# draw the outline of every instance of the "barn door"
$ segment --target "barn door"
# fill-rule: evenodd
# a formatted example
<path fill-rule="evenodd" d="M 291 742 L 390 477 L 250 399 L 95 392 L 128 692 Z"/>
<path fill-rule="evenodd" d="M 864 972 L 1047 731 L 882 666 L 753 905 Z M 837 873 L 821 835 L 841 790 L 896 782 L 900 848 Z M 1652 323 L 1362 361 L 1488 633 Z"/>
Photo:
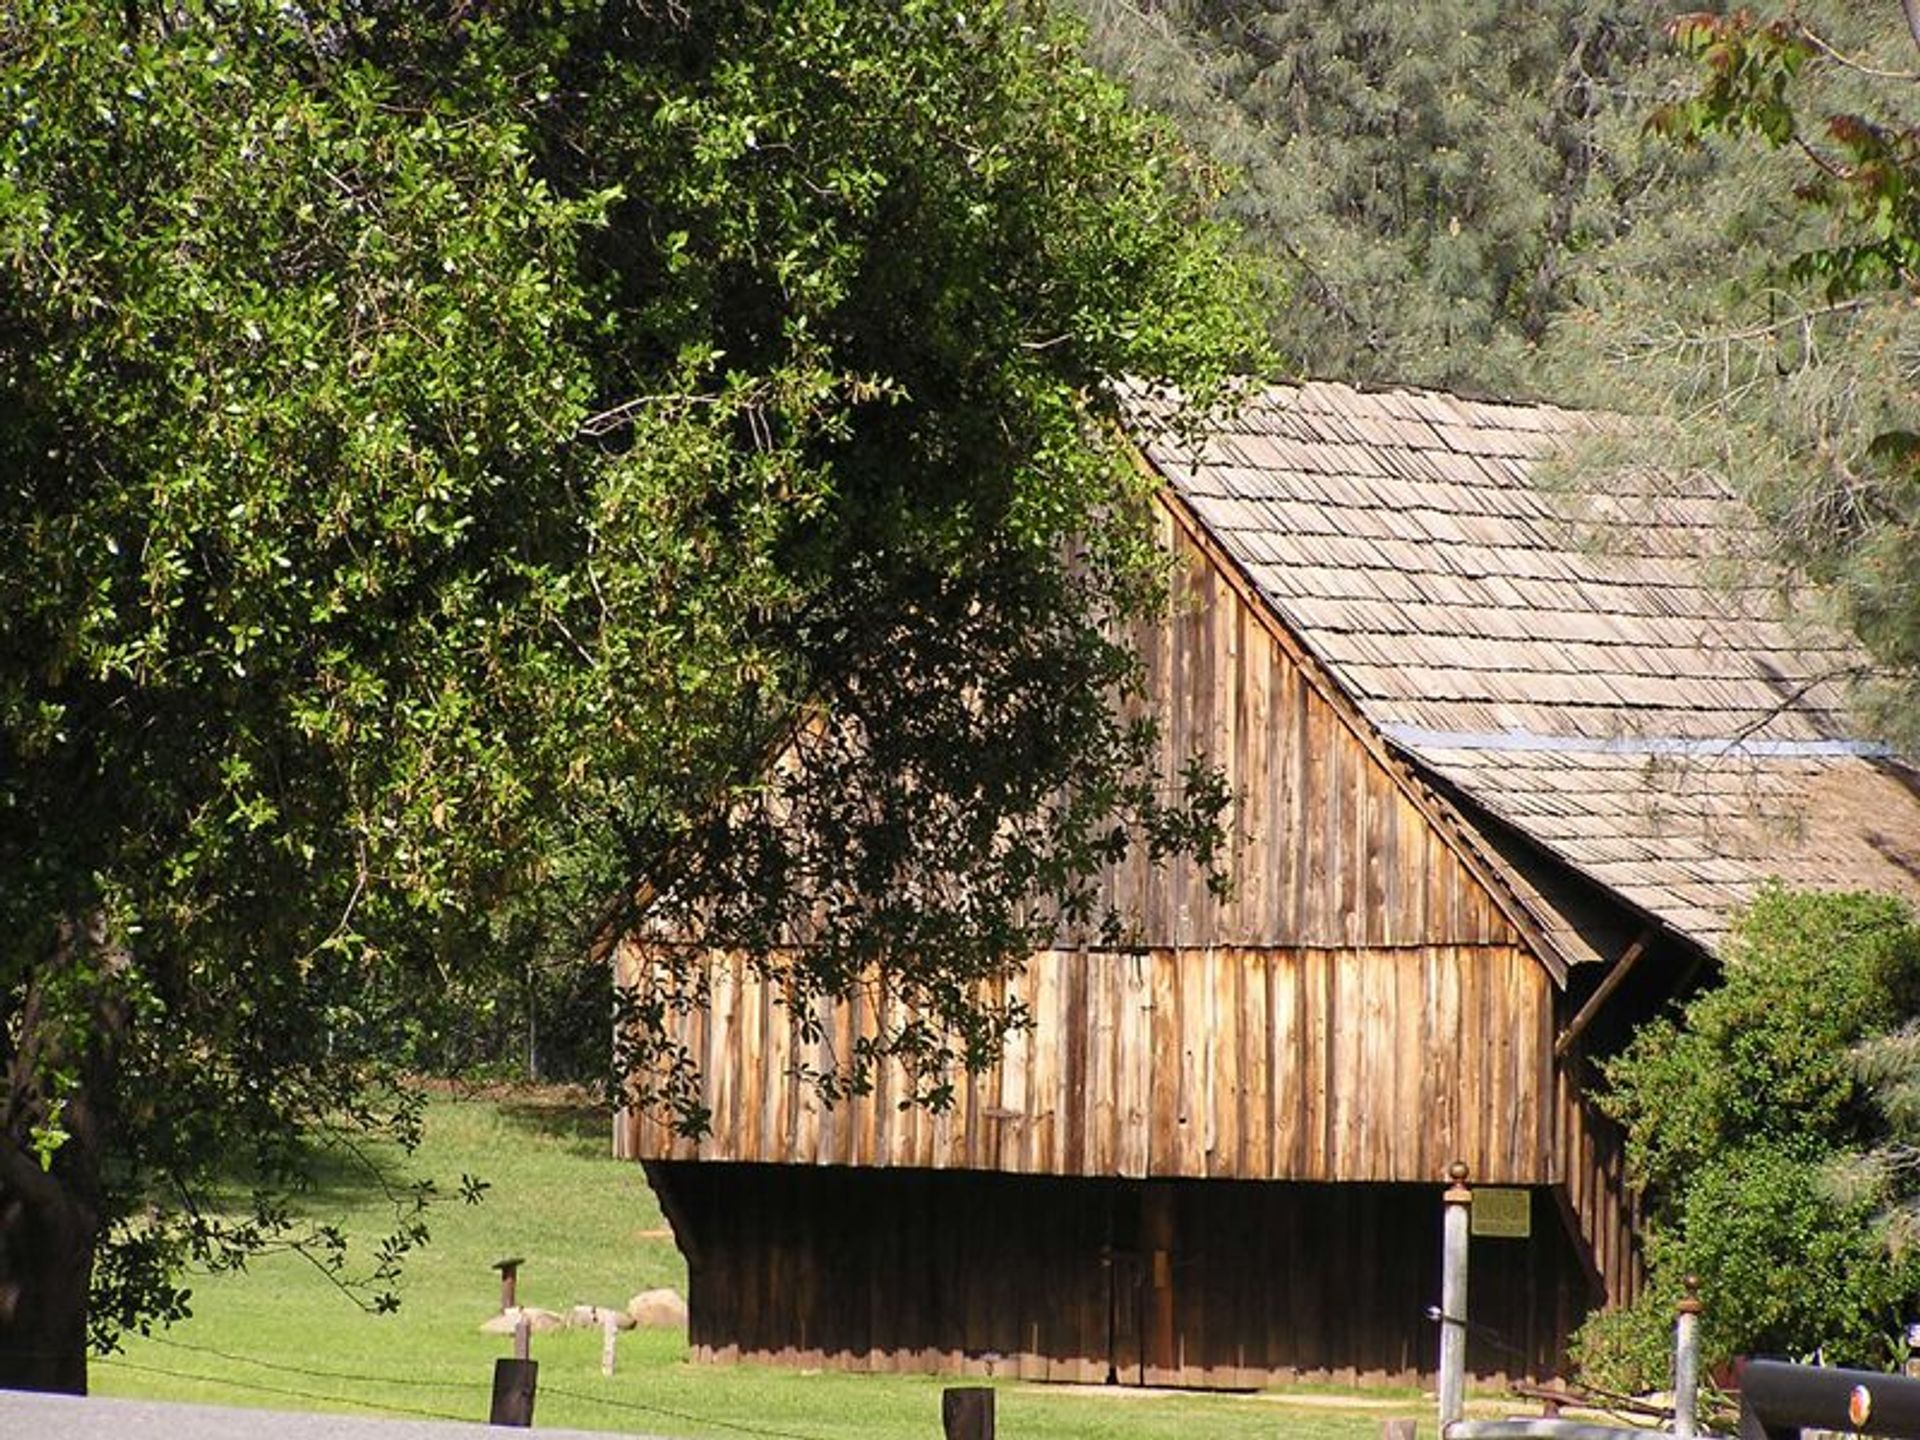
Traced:
<path fill-rule="evenodd" d="M 1138 1250 L 1108 1247 L 1108 1382 L 1131 1385 L 1144 1385 L 1143 1363 L 1140 1342 L 1144 1266 Z"/>
<path fill-rule="evenodd" d="M 1175 1319 L 1174 1256 L 1176 1235 L 1173 1187 L 1152 1181 L 1116 1187 L 1105 1250 L 1109 1285 L 1109 1374 L 1114 1383 L 1138 1385 L 1172 1383 L 1180 1361 Z"/>
<path fill-rule="evenodd" d="M 1181 1269 L 1175 1264 L 1178 1245 L 1174 1187 L 1170 1182 L 1147 1182 L 1142 1191 L 1141 1222 L 1143 1273 L 1141 1285 L 1141 1346 L 1145 1384 L 1182 1384 L 1183 1355 L 1176 1323 L 1176 1279 Z"/>

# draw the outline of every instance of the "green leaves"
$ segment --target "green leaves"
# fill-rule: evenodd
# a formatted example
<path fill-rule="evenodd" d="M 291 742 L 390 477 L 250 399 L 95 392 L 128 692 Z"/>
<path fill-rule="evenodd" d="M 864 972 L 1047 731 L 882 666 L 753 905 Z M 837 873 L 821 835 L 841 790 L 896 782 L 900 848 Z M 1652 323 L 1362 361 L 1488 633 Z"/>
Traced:
<path fill-rule="evenodd" d="M 1726 950 L 1723 982 L 1688 1001 L 1676 1018 L 1648 1024 L 1606 1068 L 1606 1108 L 1626 1126 L 1628 1168 L 1646 1196 L 1652 1289 L 1625 1317 L 1594 1322 L 1581 1341 L 1592 1376 L 1607 1384 L 1659 1384 L 1666 1346 L 1681 1276 L 1698 1274 L 1706 1297 L 1708 1354 L 1824 1352 L 1833 1363 L 1882 1363 L 1884 1340 L 1920 1290 L 1920 1254 L 1888 1249 L 1874 1219 L 1883 1197 L 1836 1190 L 1828 1181 L 1835 1159 L 1865 1154 L 1888 1137 L 1886 1116 L 1862 1078 L 1855 1052 L 1920 1013 L 1920 932 L 1906 906 L 1888 897 L 1797 893 L 1768 888 L 1754 899 Z"/>
<path fill-rule="evenodd" d="M 61 1093 L 62 1088 L 56 1079 L 55 1094 L 45 1107 L 45 1118 L 28 1127 L 28 1138 L 30 1147 L 42 1171 L 51 1172 L 54 1157 L 71 1136 L 61 1123 L 67 1097 Z"/>
<path fill-rule="evenodd" d="M 1691 15 L 1672 22 L 1669 31 L 1679 48 L 1698 65 L 1702 83 L 1694 95 L 1654 111 L 1648 126 L 1669 138 L 1692 142 L 1710 134 L 1758 134 L 1774 147 L 1798 144 L 1813 164 L 1813 174 L 1795 193 L 1802 202 L 1827 210 L 1868 237 L 1865 243 L 1833 243 L 1795 256 L 1788 269 L 1794 279 L 1817 282 L 1831 302 L 1891 286 L 1912 286 L 1920 256 L 1920 214 L 1913 195 L 1915 177 L 1920 171 L 1920 132 L 1908 125 L 1876 123 L 1856 113 L 1839 112 L 1824 114 L 1814 134 L 1804 134 L 1793 98 L 1794 82 L 1807 63 L 1823 53 L 1816 36 L 1797 18 L 1762 23 L 1742 10 L 1727 16 Z M 1828 154 L 1815 147 L 1822 142 L 1832 147 Z"/>
<path fill-rule="evenodd" d="M 111 909 L 143 1011 L 115 1044 L 104 1140 L 61 1144 L 54 1162 L 107 1175 L 103 1316 L 177 1313 L 170 1266 L 242 1254 L 280 1232 L 269 1201 L 255 1227 L 211 1231 L 198 1219 L 207 1184 L 241 1155 L 269 1198 L 309 1165 L 296 1140 L 337 1118 L 386 1127 L 357 1097 L 449 982 L 473 995 L 582 948 L 593 921 L 644 878 L 689 900 L 715 875 L 747 886 L 734 908 L 702 911 L 717 940 L 769 947 L 824 913 L 819 986 L 850 984 L 856 963 L 882 956 L 940 1002 L 981 1052 L 1011 1017 L 969 1009 L 968 986 L 1027 944 L 1036 912 L 1077 904 L 1114 831 L 1156 850 L 1205 843 L 1217 796 L 1166 789 L 1141 734 L 1114 713 L 1131 675 L 1115 636 L 1154 593 L 1133 472 L 1119 460 L 1107 382 L 1124 374 L 1171 379 L 1203 398 L 1261 354 L 1256 321 L 1187 158 L 1077 59 L 1075 41 L 1030 6 L 804 0 L 788 5 L 482 7 L 460 16 L 352 1 L 198 0 L 166 11 L 22 0 L 0 19 L 0 357 L 0 1005 L 16 1025 L 64 922 Z M 806 718 L 840 745 L 779 806 L 759 810 L 770 749 Z M 0 1144 L 55 1143 L 55 1092 L 29 1073 Z M 417 1241 L 403 1222 L 382 1267 Z"/>
<path fill-rule="evenodd" d="M 1700 90 L 1684 101 L 1656 108 L 1647 122 L 1650 128 L 1673 139 L 1695 140 L 1711 132 L 1759 134 L 1776 147 L 1790 142 L 1798 133 L 1787 89 L 1814 49 L 1790 21 L 1760 22 L 1747 10 L 1725 15 L 1699 12 L 1670 20 L 1666 30 L 1678 49 L 1697 65 L 1704 82 Z"/>

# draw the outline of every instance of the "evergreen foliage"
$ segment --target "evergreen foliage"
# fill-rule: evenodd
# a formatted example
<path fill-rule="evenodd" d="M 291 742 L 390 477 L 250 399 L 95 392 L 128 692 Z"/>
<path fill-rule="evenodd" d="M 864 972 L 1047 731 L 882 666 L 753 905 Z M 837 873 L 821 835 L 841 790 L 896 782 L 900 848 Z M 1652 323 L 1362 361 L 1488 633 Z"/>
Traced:
<path fill-rule="evenodd" d="M 1316 1 L 1251 5 L 1203 0 L 1078 0 L 1092 23 L 1093 53 L 1233 170 L 1237 181 L 1224 200 L 1292 303 L 1273 309 L 1277 343 L 1310 373 L 1343 380 L 1430 384 L 1513 396 L 1540 395 L 1551 382 L 1541 358 L 1555 322 L 1577 304 L 1588 255 L 1629 233 L 1639 207 L 1673 180 L 1669 158 L 1638 146 L 1634 130 L 1677 69 L 1659 41 L 1664 8 L 1651 0 L 1534 4 L 1479 0 L 1413 5 Z"/>
<path fill-rule="evenodd" d="M 1687 147 L 1713 164 L 1700 194 L 1711 205 L 1700 225 L 1683 209 L 1655 218 L 1633 242 L 1631 261 L 1595 288 L 1588 311 L 1602 394 L 1622 409 L 1667 417 L 1655 459 L 1714 470 L 1755 507 L 1775 543 L 1766 560 L 1787 576 L 1811 581 L 1833 617 L 1859 637 L 1879 668 L 1866 699 L 1877 731 L 1907 743 L 1920 742 L 1920 452 L 1914 408 L 1920 284 L 1920 112 L 1913 89 L 1920 53 L 1898 7 L 1800 6 L 1791 20 L 1698 16 L 1675 22 L 1673 37 L 1698 67 L 1687 92 L 1648 116 L 1658 144 Z"/>
<path fill-rule="evenodd" d="M 1349 381 L 1433 385 L 1661 418 L 1594 463 L 1711 469 L 1754 505 L 1773 539 L 1753 570 L 1861 637 L 1880 670 L 1865 700 L 1878 733 L 1920 742 L 1920 510 L 1913 405 L 1920 144 L 1912 81 L 1920 60 L 1900 7 L 1805 3 L 1779 22 L 1742 12 L 1674 21 L 1672 7 L 1641 0 L 1525 5 L 1486 0 L 1404 5 L 1307 0 L 1249 5 L 1200 0 L 1066 0 L 1092 21 L 1092 54 L 1227 166 L 1236 180 L 1223 199 L 1270 280 L 1272 329 L 1281 351 L 1309 373 Z"/>
<path fill-rule="evenodd" d="M 1200 393 L 1259 353 L 1197 166 L 1077 59 L 1077 41 L 1029 6 L 938 0 L 416 6 L 380 0 L 195 0 L 163 5 L 19 0 L 0 17 L 0 787 L 0 1384 L 84 1385 L 83 1342 L 182 1313 L 181 1263 L 238 1264 L 264 1244 L 314 1241 L 334 1264 L 337 1234 L 299 1235 L 277 1197 L 308 1174 L 313 1149 L 415 1113 L 368 1098 L 398 1018 L 475 970 L 578 947 L 644 876 L 720 941 L 764 953 L 805 925 L 820 961 L 789 972 L 797 1000 L 881 965 L 928 1022 L 891 1042 L 935 1073 L 949 1048 L 985 1052 L 1008 1017 L 975 1007 L 969 982 L 1008 962 L 1059 909 L 1089 911 L 1088 875 L 1130 843 L 1205 848 L 1221 797 L 1152 773 L 1153 735 L 1116 709 L 1135 677 L 1115 626 L 1155 601 L 1138 485 L 1109 426 L 1109 376 L 1167 377 Z M 763 762 L 795 734 L 819 740 L 770 788 Z M 208 1203 L 211 1184 L 238 1179 L 255 1197 L 240 1220 Z M 408 1201 L 385 1263 L 421 1238 Z"/>

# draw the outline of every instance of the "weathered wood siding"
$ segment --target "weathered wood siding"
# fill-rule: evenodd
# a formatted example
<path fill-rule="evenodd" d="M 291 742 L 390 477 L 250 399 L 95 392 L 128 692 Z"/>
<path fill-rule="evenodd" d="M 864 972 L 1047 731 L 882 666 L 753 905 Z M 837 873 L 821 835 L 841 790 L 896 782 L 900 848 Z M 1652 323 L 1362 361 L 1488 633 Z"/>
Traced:
<path fill-rule="evenodd" d="M 1588 1061 L 1577 1049 L 1556 1064 L 1554 1087 L 1562 1185 L 1555 1190 L 1573 1232 L 1581 1237 L 1593 1280 L 1609 1306 L 1627 1305 L 1639 1297 L 1645 1285 L 1645 1259 L 1641 1242 L 1639 1199 L 1627 1182 L 1624 1137 L 1619 1126 L 1596 1110 L 1589 1095 Z"/>
<path fill-rule="evenodd" d="M 656 1163 L 648 1171 L 672 1209 L 690 1264 L 690 1340 L 697 1360 L 758 1359 L 810 1367 L 986 1374 L 1048 1380 L 1230 1388 L 1308 1380 L 1413 1384 L 1432 1371 L 1438 1340 L 1425 1311 L 1439 1292 L 1439 1186 L 1092 1180 L 921 1171 Z M 1470 1280 L 1475 1326 L 1468 1365 L 1482 1379 L 1549 1378 L 1560 1367 L 1567 1337 L 1593 1297 L 1552 1202 L 1536 1193 L 1532 1240 L 1475 1242 Z"/>
<path fill-rule="evenodd" d="M 672 1022 L 700 1068 L 711 1131 L 698 1143 L 674 1134 L 661 1118 L 639 1110 L 622 1118 L 621 1150 L 630 1157 L 987 1170 L 1058 1175 L 1431 1182 L 1456 1158 L 1489 1183 L 1546 1183 L 1556 1179 L 1551 979 L 1515 945 L 1450 945 L 1380 949 L 1209 949 L 1130 953 L 1050 951 L 1033 956 L 1007 990 L 1030 1009 L 1033 1024 L 1009 1037 L 1001 1062 L 981 1074 L 957 1077 L 955 1105 L 941 1113 L 901 1105 L 901 1078 L 885 1070 L 871 1093 L 829 1108 L 796 1070 L 845 1060 L 860 1033 L 873 1034 L 882 1000 L 818 1007 L 822 1039 L 809 1045 L 779 986 L 736 958 L 678 955 L 677 962 L 707 967 L 710 1003 Z M 631 945 L 622 956 L 625 983 L 644 979 L 647 953 Z"/>
<path fill-rule="evenodd" d="M 1222 769 L 1235 803 L 1227 818 L 1233 891 L 1224 901 L 1210 894 L 1202 868 L 1184 857 L 1153 867 L 1138 853 L 1103 877 L 1102 895 L 1137 925 L 1139 940 L 1151 947 L 1238 946 L 1392 947 L 1404 945 L 1513 943 L 1519 938 L 1497 901 L 1448 834 L 1439 811 L 1337 702 L 1321 692 L 1282 630 L 1167 512 L 1160 513 L 1162 541 L 1175 556 L 1175 593 L 1168 614 L 1137 637 L 1147 672 L 1147 705 L 1160 721 L 1163 772 L 1174 775 L 1197 752 Z"/>
<path fill-rule="evenodd" d="M 1004 983 L 1033 1016 L 990 1070 L 956 1078 L 951 1109 L 902 1108 L 902 1076 L 883 1067 L 873 1092 L 828 1107 L 804 1074 L 836 1068 L 894 1012 L 883 988 L 796 1016 L 783 985 L 736 957 L 627 942 L 617 952 L 622 984 L 645 984 L 661 965 L 704 980 L 709 1001 L 667 1021 L 696 1063 L 712 1129 L 694 1142 L 643 1110 L 619 1117 L 619 1152 L 647 1161 L 691 1264 L 695 1354 L 874 1368 L 1010 1373 L 1071 1379 L 1221 1386 L 1289 1379 L 1407 1380 L 1431 1367 L 1427 1307 L 1438 1292 L 1437 1183 L 1451 1160 L 1465 1159 L 1476 1183 L 1536 1186 L 1535 1239 L 1476 1247 L 1473 1310 L 1541 1377 L 1558 1367 L 1567 1335 L 1596 1297 L 1630 1298 L 1641 1276 L 1616 1135 L 1581 1098 L 1579 1057 L 1554 1062 L 1554 1027 L 1570 1018 L 1548 951 L 1487 860 L 1460 836 L 1454 814 L 1390 753 L 1214 550 L 1170 509 L 1160 519 L 1177 567 L 1173 611 L 1139 637 L 1169 774 L 1196 752 L 1222 767 L 1230 791 L 1231 895 L 1217 898 L 1189 860 L 1154 869 L 1138 856 L 1102 877 L 1103 895 L 1131 920 L 1130 948 L 1100 951 L 1065 933 Z M 1487 1376 L 1509 1367 L 1507 1352 L 1488 1350 L 1473 1362 Z"/>

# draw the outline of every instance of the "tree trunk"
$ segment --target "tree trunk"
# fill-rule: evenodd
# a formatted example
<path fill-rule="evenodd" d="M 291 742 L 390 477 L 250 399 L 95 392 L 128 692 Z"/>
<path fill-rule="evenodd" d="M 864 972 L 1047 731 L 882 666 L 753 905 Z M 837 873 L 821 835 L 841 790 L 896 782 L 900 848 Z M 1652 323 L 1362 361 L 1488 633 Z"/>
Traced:
<path fill-rule="evenodd" d="M 103 1163 L 116 1064 L 129 1013 L 121 981 L 130 957 L 107 937 L 104 921 L 97 914 L 85 922 L 63 925 L 45 965 L 28 980 L 22 1005 L 10 1019 L 13 1044 L 0 1103 L 0 1388 L 86 1393 L 87 1386 L 88 1309 L 93 1267 L 105 1212 Z M 37 1127 L 65 1133 L 45 1165 L 34 1143 Z"/>
<path fill-rule="evenodd" d="M 96 1236 L 85 1206 L 75 1202 L 55 1176 L 41 1170 L 36 1157 L 21 1154 L 8 1142 L 0 1139 L 0 1388 L 87 1393 L 88 1296 Z M 60 1170 L 81 1158 L 62 1154 Z"/>

